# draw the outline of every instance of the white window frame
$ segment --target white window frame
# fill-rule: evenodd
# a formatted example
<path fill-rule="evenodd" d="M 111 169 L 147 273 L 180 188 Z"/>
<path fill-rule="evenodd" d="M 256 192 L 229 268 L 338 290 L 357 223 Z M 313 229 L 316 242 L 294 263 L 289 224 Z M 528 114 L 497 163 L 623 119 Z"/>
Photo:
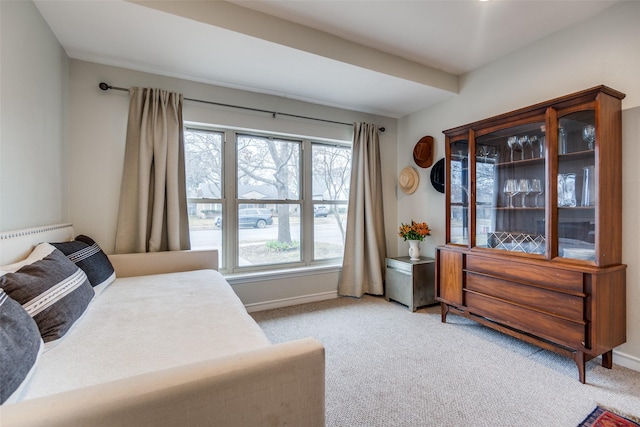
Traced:
<path fill-rule="evenodd" d="M 314 138 L 271 132 L 197 124 L 185 123 L 185 128 L 193 131 L 218 132 L 223 133 L 222 152 L 222 190 L 220 199 L 189 199 L 188 203 L 207 203 L 220 204 L 222 208 L 222 227 L 221 234 L 222 244 L 219 270 L 224 274 L 229 275 L 247 273 L 277 271 L 303 268 L 341 265 L 343 257 L 318 260 L 314 259 L 314 205 L 319 204 L 330 206 L 348 204 L 348 200 L 313 200 L 312 187 L 312 145 L 326 145 L 344 148 L 351 148 L 351 142 Z M 248 135 L 263 138 L 273 138 L 300 143 L 300 198 L 292 200 L 271 199 L 267 200 L 238 199 L 237 172 L 237 148 L 236 143 L 238 135 Z M 291 262 L 250 266 L 238 266 L 239 255 L 237 213 L 240 204 L 262 204 L 297 204 L 303 209 L 300 217 L 301 223 L 300 241 L 301 261 Z"/>

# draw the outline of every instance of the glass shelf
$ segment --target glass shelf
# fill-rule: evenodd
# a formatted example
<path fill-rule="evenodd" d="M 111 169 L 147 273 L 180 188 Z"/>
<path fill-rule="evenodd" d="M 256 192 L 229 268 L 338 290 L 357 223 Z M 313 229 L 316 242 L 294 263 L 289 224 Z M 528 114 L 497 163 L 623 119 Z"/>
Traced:
<path fill-rule="evenodd" d="M 517 167 L 525 165 L 544 165 L 545 158 L 533 158 L 531 159 L 527 159 L 510 161 L 500 162 L 495 163 L 496 166 L 501 167 L 511 166 L 512 167 Z"/>

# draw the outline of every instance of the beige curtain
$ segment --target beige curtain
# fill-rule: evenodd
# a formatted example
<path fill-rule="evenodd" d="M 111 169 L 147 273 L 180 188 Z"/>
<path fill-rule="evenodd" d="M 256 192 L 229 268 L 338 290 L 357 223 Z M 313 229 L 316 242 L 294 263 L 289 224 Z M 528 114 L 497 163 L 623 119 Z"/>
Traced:
<path fill-rule="evenodd" d="M 375 125 L 357 122 L 354 126 L 352 165 L 346 239 L 342 270 L 338 291 L 340 295 L 360 297 L 364 294 L 384 295 L 384 278 L 386 251 L 383 208 L 381 165 L 379 145 L 378 129 Z"/>
<path fill-rule="evenodd" d="M 121 189 L 119 212 L 116 234 L 115 253 L 126 253 L 154 252 L 169 250 L 182 250 L 190 248 L 185 180 L 182 106 L 184 97 L 180 94 L 152 88 L 131 88 L 129 114 L 127 130 L 124 167 Z"/>

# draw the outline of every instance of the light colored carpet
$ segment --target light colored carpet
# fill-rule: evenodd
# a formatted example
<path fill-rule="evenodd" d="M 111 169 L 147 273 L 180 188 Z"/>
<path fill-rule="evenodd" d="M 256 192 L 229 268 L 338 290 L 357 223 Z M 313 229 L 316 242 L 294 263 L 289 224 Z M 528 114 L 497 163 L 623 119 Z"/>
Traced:
<path fill-rule="evenodd" d="M 322 342 L 326 349 L 326 426 L 533 426 L 576 427 L 598 404 L 640 417 L 640 373 L 617 365 L 610 370 L 601 367 L 598 359 L 589 362 L 586 371 L 587 385 L 579 383 L 577 369 L 573 361 L 486 328 L 462 317 L 450 314 L 445 324 L 441 323 L 439 306 L 427 307 L 412 313 L 404 306 L 380 297 L 365 296 L 361 299 L 343 298 L 259 312 L 251 313 L 273 343 L 311 336 Z"/>

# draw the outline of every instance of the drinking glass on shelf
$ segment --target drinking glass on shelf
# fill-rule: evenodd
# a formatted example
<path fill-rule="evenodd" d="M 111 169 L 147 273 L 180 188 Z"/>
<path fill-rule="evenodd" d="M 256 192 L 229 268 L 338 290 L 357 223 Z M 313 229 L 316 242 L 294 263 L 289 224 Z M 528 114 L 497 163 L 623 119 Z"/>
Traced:
<path fill-rule="evenodd" d="M 564 190 L 564 206 L 572 207 L 576 207 L 576 185 L 575 187 L 576 179 L 576 173 L 567 173 L 563 174 Z"/>
<path fill-rule="evenodd" d="M 519 147 L 521 154 L 521 160 L 524 160 L 525 148 L 526 146 L 530 145 L 530 141 L 528 136 L 521 136 L 518 140 L 517 147 Z"/>
<path fill-rule="evenodd" d="M 503 191 L 508 197 L 508 206 L 509 208 L 513 208 L 515 207 L 512 202 L 513 198 L 517 193 L 518 195 L 518 181 L 515 179 L 507 179 L 505 182 Z"/>
<path fill-rule="evenodd" d="M 559 154 L 567 154 L 568 152 L 568 148 L 567 135 L 566 131 L 563 127 L 559 127 L 558 132 L 559 149 Z"/>
<path fill-rule="evenodd" d="M 489 148 L 488 146 L 480 145 L 478 148 L 477 158 L 478 157 L 482 159 L 486 162 L 489 154 Z"/>
<path fill-rule="evenodd" d="M 531 193 L 530 184 L 528 179 L 520 179 L 519 182 L 518 189 L 518 193 L 522 194 L 522 205 L 521 207 L 525 208 L 526 206 L 526 196 Z"/>
<path fill-rule="evenodd" d="M 510 150 L 510 159 L 512 163 L 514 160 L 513 156 L 514 150 L 515 149 L 518 142 L 518 138 L 516 136 L 512 136 L 507 139 L 507 144 Z"/>
<path fill-rule="evenodd" d="M 499 155 L 499 151 L 498 147 L 492 147 L 489 153 L 489 156 L 494 162 L 498 159 Z"/>
<path fill-rule="evenodd" d="M 595 127 L 592 125 L 588 125 L 583 128 L 582 135 L 583 140 L 588 144 L 588 146 L 589 150 L 593 150 L 594 146 L 595 138 Z"/>
<path fill-rule="evenodd" d="M 545 136 L 541 136 L 538 140 L 539 150 L 539 156 L 540 158 L 544 158 L 545 144 Z"/>
<path fill-rule="evenodd" d="M 538 137 L 536 136 L 532 136 L 528 138 L 527 145 L 529 148 L 531 152 L 531 158 L 535 158 L 536 156 L 534 149 L 534 147 L 538 142 Z"/>
<path fill-rule="evenodd" d="M 564 174 L 558 174 L 558 207 L 576 207 L 576 186 L 575 188 L 576 174 L 574 173 L 568 173 Z"/>
<path fill-rule="evenodd" d="M 499 150 L 497 147 L 493 146 L 489 148 L 488 149 L 487 154 L 486 161 L 490 163 L 496 163 L 498 160 L 499 154 Z"/>
<path fill-rule="evenodd" d="M 530 192 L 534 194 L 535 194 L 535 207 L 537 208 L 539 207 L 538 202 L 538 198 L 543 192 L 542 184 L 540 179 L 531 179 L 530 186 Z"/>
<path fill-rule="evenodd" d="M 595 179 L 594 172 L 595 166 L 589 166 L 583 167 L 583 184 L 582 191 L 581 206 L 594 206 L 595 202 Z"/>

